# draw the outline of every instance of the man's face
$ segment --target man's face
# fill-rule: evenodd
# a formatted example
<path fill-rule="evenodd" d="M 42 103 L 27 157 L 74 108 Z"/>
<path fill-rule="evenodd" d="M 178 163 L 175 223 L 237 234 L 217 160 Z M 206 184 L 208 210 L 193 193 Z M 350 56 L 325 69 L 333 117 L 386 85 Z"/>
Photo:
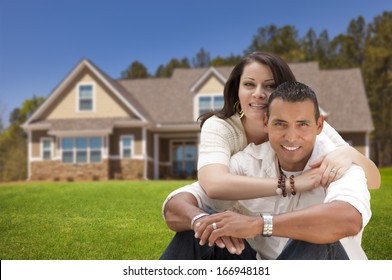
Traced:
<path fill-rule="evenodd" d="M 265 129 L 269 136 L 269 140 L 272 147 L 276 153 L 282 168 L 287 171 L 302 171 L 311 155 L 317 135 L 322 131 L 323 123 L 323 116 L 316 121 L 314 106 L 311 100 L 307 100 L 300 102 L 285 102 L 280 98 L 276 98 L 270 105 L 269 109 L 270 115 L 268 120 L 265 120 Z"/>

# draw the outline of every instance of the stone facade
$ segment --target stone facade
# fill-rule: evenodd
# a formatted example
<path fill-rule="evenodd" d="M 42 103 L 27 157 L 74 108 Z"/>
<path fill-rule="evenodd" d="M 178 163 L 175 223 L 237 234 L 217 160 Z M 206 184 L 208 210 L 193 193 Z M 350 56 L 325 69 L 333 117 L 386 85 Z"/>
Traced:
<path fill-rule="evenodd" d="M 144 169 L 144 160 L 140 159 L 141 160 L 135 159 L 123 159 L 119 160 L 111 160 L 110 163 L 110 179 L 116 179 L 121 180 L 123 179 L 128 180 L 143 179 Z"/>
<path fill-rule="evenodd" d="M 58 160 L 52 161 L 36 161 L 31 163 L 31 180 L 42 180 L 65 181 L 94 180 L 104 180 L 108 179 L 108 161 L 106 160 L 99 164 L 95 163 L 77 164 L 64 164 Z"/>
<path fill-rule="evenodd" d="M 103 160 L 102 163 L 69 164 L 63 164 L 60 160 L 52 161 L 36 161 L 31 163 L 31 180 L 40 181 L 86 181 L 97 180 L 120 179 L 134 180 L 137 179 L 143 179 L 144 165 L 144 161 L 142 160 L 129 159 L 125 160 Z"/>

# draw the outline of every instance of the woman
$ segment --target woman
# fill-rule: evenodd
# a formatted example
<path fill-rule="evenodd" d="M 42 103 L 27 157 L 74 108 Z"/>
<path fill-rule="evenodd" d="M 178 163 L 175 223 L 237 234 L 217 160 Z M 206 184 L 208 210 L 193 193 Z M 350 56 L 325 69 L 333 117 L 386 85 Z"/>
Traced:
<path fill-rule="evenodd" d="M 274 195 L 276 191 L 276 179 L 254 178 L 230 174 L 228 167 L 230 156 L 243 149 L 250 143 L 260 144 L 268 140 L 268 136 L 263 130 L 263 123 L 264 113 L 269 96 L 276 86 L 287 81 L 295 81 L 295 77 L 287 64 L 277 56 L 263 52 L 256 52 L 249 55 L 235 66 L 224 88 L 224 106 L 222 110 L 216 113 L 209 113 L 200 117 L 202 130 L 201 131 L 198 170 L 199 183 L 211 198 L 220 199 L 248 199 Z M 368 186 L 378 187 L 380 183 L 380 175 L 374 163 L 356 150 L 348 145 L 332 127 L 325 123 L 323 131 L 339 148 L 314 165 L 315 169 L 295 179 L 298 191 L 305 191 L 320 184 L 326 187 L 334 180 L 340 178 L 352 162 L 363 167 L 367 176 Z"/>

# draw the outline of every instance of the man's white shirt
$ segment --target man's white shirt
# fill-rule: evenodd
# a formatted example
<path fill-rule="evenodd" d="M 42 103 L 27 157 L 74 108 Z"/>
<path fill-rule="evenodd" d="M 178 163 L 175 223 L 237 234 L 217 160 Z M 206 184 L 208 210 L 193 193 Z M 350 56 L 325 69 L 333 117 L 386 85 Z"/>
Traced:
<path fill-rule="evenodd" d="M 213 211 L 220 212 L 227 210 L 232 210 L 245 215 L 253 216 L 257 216 L 263 213 L 278 214 L 303 209 L 316 204 L 327 203 L 334 201 L 344 201 L 349 203 L 355 207 L 362 215 L 362 229 L 357 235 L 341 239 L 341 242 L 345 249 L 350 259 L 367 259 L 367 258 L 361 246 L 361 241 L 363 229 L 369 221 L 371 216 L 370 203 L 370 194 L 367 188 L 367 184 L 365 174 L 362 168 L 353 164 L 345 174 L 340 179 L 335 181 L 325 190 L 321 187 L 316 188 L 311 191 L 300 193 L 294 196 L 290 194 L 286 197 L 276 195 L 276 196 L 245 200 L 236 201 L 228 200 L 217 200 L 209 198 L 197 182 L 174 191 L 168 196 L 163 205 L 163 209 L 170 198 L 181 192 L 188 192 L 193 194 L 197 200 L 200 208 Z M 235 174 L 254 177 L 273 178 L 279 178 L 279 169 L 275 153 L 268 142 L 259 145 L 249 144 L 244 150 L 237 153 L 230 158 L 230 172 Z M 252 239 L 247 239 L 250 244 L 257 252 L 258 259 L 274 259 L 279 255 L 287 241 L 287 238 L 273 237 L 264 237 L 260 235 Z M 310 169 L 309 165 L 322 156 L 336 148 L 330 139 L 323 134 L 321 134 L 317 137 L 312 154 L 304 170 Z"/>

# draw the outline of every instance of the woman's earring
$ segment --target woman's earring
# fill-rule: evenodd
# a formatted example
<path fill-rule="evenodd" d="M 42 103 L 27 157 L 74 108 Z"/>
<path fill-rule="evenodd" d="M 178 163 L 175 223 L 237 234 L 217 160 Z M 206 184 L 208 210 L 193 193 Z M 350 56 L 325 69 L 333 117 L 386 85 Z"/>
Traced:
<path fill-rule="evenodd" d="M 244 111 L 243 113 L 239 100 L 237 100 L 234 105 L 234 112 L 238 113 L 241 119 L 244 115 Z"/>

